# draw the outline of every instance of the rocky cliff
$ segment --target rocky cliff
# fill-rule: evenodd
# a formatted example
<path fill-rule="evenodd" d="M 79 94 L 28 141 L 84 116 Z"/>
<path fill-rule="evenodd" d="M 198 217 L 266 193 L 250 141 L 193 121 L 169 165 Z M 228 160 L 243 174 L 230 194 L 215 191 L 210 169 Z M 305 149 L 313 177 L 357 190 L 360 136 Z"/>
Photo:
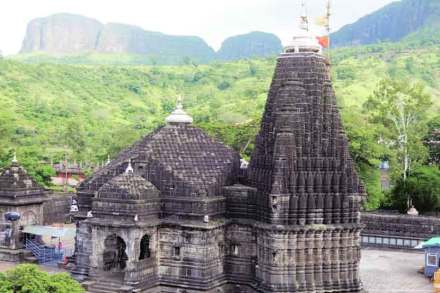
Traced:
<path fill-rule="evenodd" d="M 281 40 L 275 35 L 269 33 L 259 32 L 250 32 L 252 33 L 231 37 L 224 41 L 221 48 L 218 53 L 218 57 L 223 60 L 235 60 L 247 58 L 257 57 L 274 56 L 278 54 L 282 51 L 282 47 Z"/>
<path fill-rule="evenodd" d="M 440 1 L 436 0 L 403 0 L 398 2 L 394 2 L 375 12 L 362 18 L 358 21 L 344 27 L 332 35 L 332 44 L 337 47 L 359 45 L 370 44 L 389 41 L 393 42 L 401 40 L 412 34 L 420 31 L 437 27 L 440 22 Z"/>
<path fill-rule="evenodd" d="M 96 43 L 103 26 L 100 22 L 83 16 L 68 14 L 58 14 L 43 18 L 33 19 L 28 25 L 25 38 L 22 45 L 21 53 L 29 53 L 37 51 L 42 51 L 54 54 L 66 54 L 91 51 L 95 49 Z"/>
<path fill-rule="evenodd" d="M 195 36 L 174 36 L 161 33 L 148 31 L 136 26 L 114 23 L 103 24 L 96 20 L 77 15 L 67 14 L 57 14 L 44 18 L 35 19 L 29 23 L 20 53 L 24 54 L 40 52 L 49 56 L 79 55 L 89 53 L 94 53 L 119 56 L 123 54 L 135 55 L 148 61 L 144 63 L 173 64 L 181 63 L 186 59 L 204 63 L 217 59 L 226 60 L 233 60 L 245 58 L 272 56 L 282 51 L 281 40 L 276 35 L 260 32 L 255 32 L 226 39 L 218 54 L 202 39 Z M 39 55 L 36 59 L 40 60 L 43 56 Z"/>
<path fill-rule="evenodd" d="M 171 59 L 176 59 L 190 58 L 199 61 L 207 61 L 215 58 L 215 52 L 201 38 L 189 36 L 173 36 L 155 32 L 146 31 L 139 27 L 129 25 L 112 23 L 104 25 L 96 20 L 77 15 L 65 14 L 57 14 L 44 18 L 35 19 L 29 23 L 24 41 L 20 53 L 25 53 L 42 52 L 52 54 L 80 54 L 90 52 L 105 53 L 134 54 L 147 55 L 153 58 L 159 55 L 164 55 Z"/>

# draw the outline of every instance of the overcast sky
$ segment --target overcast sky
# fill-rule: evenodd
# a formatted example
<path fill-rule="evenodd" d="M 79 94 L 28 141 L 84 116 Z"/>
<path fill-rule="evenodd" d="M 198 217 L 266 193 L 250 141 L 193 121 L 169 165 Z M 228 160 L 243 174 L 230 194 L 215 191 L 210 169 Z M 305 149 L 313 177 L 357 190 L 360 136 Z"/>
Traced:
<path fill-rule="evenodd" d="M 300 0 L 2 0 L 0 7 L 0 49 L 5 54 L 14 54 L 19 51 L 26 29 L 27 23 L 34 18 L 47 16 L 55 13 L 64 12 L 79 14 L 94 18 L 104 23 L 115 22 L 137 25 L 149 30 L 179 35 L 196 35 L 205 39 L 214 49 L 218 49 L 224 39 L 230 36 L 258 30 L 275 33 L 286 43 L 295 31 L 299 14 Z M 374 11 L 395 0 L 333 0 L 333 26 L 335 30 L 346 24 L 354 22 L 359 18 Z M 312 18 L 324 14 L 326 0 L 307 0 L 309 13 Z"/>

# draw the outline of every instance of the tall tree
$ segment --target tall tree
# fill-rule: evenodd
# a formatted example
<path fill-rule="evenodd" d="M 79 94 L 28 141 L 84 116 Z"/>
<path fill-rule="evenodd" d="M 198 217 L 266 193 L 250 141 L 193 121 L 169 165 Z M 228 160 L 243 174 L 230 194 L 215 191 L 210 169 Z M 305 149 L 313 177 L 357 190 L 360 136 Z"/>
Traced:
<path fill-rule="evenodd" d="M 428 133 L 425 139 L 425 142 L 428 147 L 429 151 L 429 162 L 435 164 L 440 165 L 440 116 L 437 116 L 428 123 Z"/>
<path fill-rule="evenodd" d="M 395 150 L 396 159 L 395 166 L 405 182 L 413 166 L 423 162 L 426 158 L 426 149 L 423 144 L 423 138 L 426 133 L 426 115 L 431 105 L 431 99 L 430 95 L 426 93 L 423 86 L 418 83 L 412 83 L 405 80 L 396 80 L 387 79 L 380 81 L 374 93 L 367 101 L 364 105 L 364 109 L 369 112 L 371 122 L 377 124 L 380 136 L 380 142 Z"/>

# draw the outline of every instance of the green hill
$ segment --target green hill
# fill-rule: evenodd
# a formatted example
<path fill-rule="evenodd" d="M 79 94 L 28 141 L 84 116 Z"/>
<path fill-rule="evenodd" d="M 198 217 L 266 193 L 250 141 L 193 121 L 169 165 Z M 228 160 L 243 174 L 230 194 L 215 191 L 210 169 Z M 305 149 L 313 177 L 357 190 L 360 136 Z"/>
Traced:
<path fill-rule="evenodd" d="M 29 64 L 11 60 L 0 59 L 0 167 L 10 160 L 13 149 L 17 148 L 19 158 L 32 173 L 38 171 L 40 161 L 61 160 L 66 150 L 71 160 L 94 162 L 105 160 L 108 154 L 113 156 L 120 150 L 164 123 L 164 119 L 174 108 L 177 94 L 185 94 L 184 106 L 194 118 L 196 124 L 239 151 L 246 157 L 250 155 L 265 103 L 275 64 L 275 58 L 269 58 L 203 65 L 188 64 L 184 66 L 126 66 L 104 65 Z M 371 128 L 366 122 L 361 106 L 372 93 L 381 79 L 390 77 L 424 84 L 433 97 L 434 104 L 430 112 L 430 117 L 440 112 L 440 48 L 435 46 L 414 49 L 402 44 L 383 44 L 372 46 L 340 49 L 332 52 L 334 85 L 348 135 L 352 140 L 352 151 L 367 157 L 372 165 L 366 169 L 360 165 L 362 175 L 370 192 L 380 192 L 379 175 L 376 166 L 378 162 L 365 143 L 375 144 L 375 137 L 371 137 Z"/>
<path fill-rule="evenodd" d="M 426 37 L 420 38 L 423 34 L 427 35 L 430 40 L 439 43 L 440 13 L 440 2 L 437 0 L 403 0 L 394 2 L 375 12 L 362 18 L 355 23 L 347 25 L 332 35 L 332 44 L 338 47 L 358 45 L 373 44 L 384 42 L 396 42 L 401 41 L 410 37 L 412 42 L 417 41 L 426 41 Z M 435 39 L 432 34 L 437 36 Z M 414 38 L 415 34 L 419 35 Z"/>
<path fill-rule="evenodd" d="M 227 60 L 229 61 L 249 58 L 268 57 L 275 56 L 282 52 L 282 44 L 280 39 L 276 35 L 262 32 L 252 32 L 248 34 L 231 37 L 225 40 L 217 54 L 220 60 Z"/>
<path fill-rule="evenodd" d="M 0 60 L 0 110 L 3 124 L 11 128 L 3 137 L 11 148 L 17 146 L 24 150 L 28 147 L 39 148 L 38 155 L 43 158 L 58 158 L 67 144 L 78 160 L 94 160 L 105 157 L 108 153 L 113 154 L 122 146 L 130 143 L 141 135 L 152 130 L 164 121 L 164 117 L 172 110 L 176 96 L 182 92 L 185 96 L 185 104 L 197 123 L 220 123 L 231 125 L 247 122 L 261 115 L 275 62 L 273 58 L 206 65 L 166 66 L 103 66 L 40 64 L 26 64 L 9 60 Z M 384 46 L 372 46 L 359 49 L 342 49 L 333 53 L 335 87 L 340 105 L 345 109 L 358 108 L 372 92 L 379 80 L 388 76 L 423 82 L 436 99 L 433 113 L 439 110 L 440 82 L 440 48 L 433 47 L 414 51 Z M 118 146 L 110 146 L 117 134 L 131 135 L 128 141 L 118 140 Z M 70 146 L 71 138 L 81 136 L 82 145 Z"/>

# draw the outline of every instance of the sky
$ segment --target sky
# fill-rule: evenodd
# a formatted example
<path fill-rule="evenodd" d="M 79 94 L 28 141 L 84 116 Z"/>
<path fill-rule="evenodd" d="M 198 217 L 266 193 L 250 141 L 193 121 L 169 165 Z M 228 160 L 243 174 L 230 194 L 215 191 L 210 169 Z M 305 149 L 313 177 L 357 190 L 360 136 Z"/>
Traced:
<path fill-rule="evenodd" d="M 296 31 L 300 9 L 300 0 L 2 0 L 0 7 L 0 49 L 5 55 L 16 54 L 19 50 L 25 34 L 27 23 L 34 18 L 43 17 L 57 13 L 73 13 L 95 18 L 103 23 L 114 22 L 136 25 L 148 30 L 177 35 L 194 35 L 202 37 L 211 46 L 217 50 L 223 41 L 228 37 L 253 31 L 262 31 L 274 33 L 286 44 Z M 332 26 L 334 31 L 346 24 L 353 23 L 358 19 L 396 0 L 332 0 L 333 4 Z M 325 14 L 326 0 L 306 0 L 310 17 L 314 18 Z"/>

